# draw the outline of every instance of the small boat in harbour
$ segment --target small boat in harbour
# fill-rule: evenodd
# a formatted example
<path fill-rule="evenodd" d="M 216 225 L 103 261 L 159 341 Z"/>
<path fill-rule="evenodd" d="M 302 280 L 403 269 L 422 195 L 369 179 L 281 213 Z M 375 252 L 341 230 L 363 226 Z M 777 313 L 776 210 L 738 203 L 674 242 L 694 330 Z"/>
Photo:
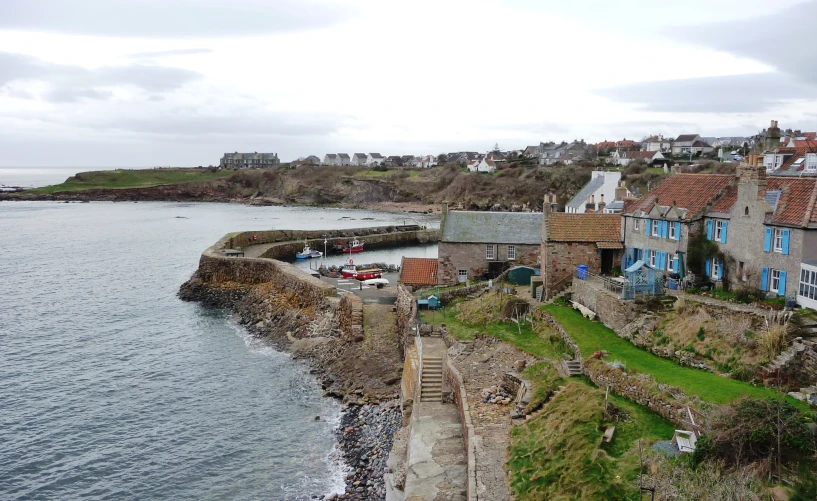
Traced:
<path fill-rule="evenodd" d="M 363 252 L 364 242 L 356 239 L 351 242 L 347 243 L 343 251 L 345 253 L 350 253 Z"/>
<path fill-rule="evenodd" d="M 322 252 L 316 250 L 312 250 L 310 246 L 305 242 L 304 247 L 302 251 L 295 254 L 296 259 L 301 259 L 318 258 L 322 256 Z"/>
<path fill-rule="evenodd" d="M 382 270 L 379 268 L 371 268 L 358 270 L 351 258 L 341 270 L 341 276 L 344 278 L 353 278 L 361 281 L 382 278 Z"/>

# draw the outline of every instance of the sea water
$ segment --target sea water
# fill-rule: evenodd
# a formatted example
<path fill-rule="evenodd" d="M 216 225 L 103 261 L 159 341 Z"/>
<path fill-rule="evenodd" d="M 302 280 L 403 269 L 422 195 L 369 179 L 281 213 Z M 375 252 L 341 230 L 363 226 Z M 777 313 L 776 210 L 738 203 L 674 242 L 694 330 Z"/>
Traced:
<path fill-rule="evenodd" d="M 405 223 L 436 224 L 422 216 L 356 210 L 242 206 L 230 204 L 0 202 L 0 499 L 160 499 L 299 500 L 343 490 L 344 465 L 337 463 L 333 431 L 341 410 L 337 402 L 321 397 L 321 387 L 302 364 L 251 337 L 222 311 L 178 300 L 177 289 L 196 269 L 200 253 L 226 233 L 239 230 L 344 228 Z M 427 256 L 434 251 L 423 247 L 404 249 L 398 254 Z"/>

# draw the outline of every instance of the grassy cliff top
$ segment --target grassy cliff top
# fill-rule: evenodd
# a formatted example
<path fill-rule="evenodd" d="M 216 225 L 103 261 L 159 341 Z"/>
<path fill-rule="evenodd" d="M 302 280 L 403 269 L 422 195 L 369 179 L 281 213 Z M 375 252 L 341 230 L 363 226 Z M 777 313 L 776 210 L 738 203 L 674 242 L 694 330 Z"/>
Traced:
<path fill-rule="evenodd" d="M 67 191 L 80 191 L 90 189 L 115 189 L 147 187 L 228 177 L 233 171 L 222 171 L 206 168 L 162 168 L 160 169 L 124 169 L 83 172 L 70 177 L 63 183 L 29 190 L 32 193 L 48 194 Z"/>

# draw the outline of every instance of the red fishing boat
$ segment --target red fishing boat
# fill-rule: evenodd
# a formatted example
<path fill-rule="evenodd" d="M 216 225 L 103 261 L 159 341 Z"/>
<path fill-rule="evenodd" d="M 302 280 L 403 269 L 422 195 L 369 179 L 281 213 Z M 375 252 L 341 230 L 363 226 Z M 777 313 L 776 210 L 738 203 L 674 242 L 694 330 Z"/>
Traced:
<path fill-rule="evenodd" d="M 344 253 L 348 253 L 363 252 L 364 242 L 355 239 L 351 242 L 347 243 L 343 250 Z"/>
<path fill-rule="evenodd" d="M 351 259 L 347 263 L 341 270 L 341 276 L 344 278 L 353 278 L 361 281 L 380 278 L 382 277 L 382 270 L 378 268 L 373 268 L 358 270 Z"/>

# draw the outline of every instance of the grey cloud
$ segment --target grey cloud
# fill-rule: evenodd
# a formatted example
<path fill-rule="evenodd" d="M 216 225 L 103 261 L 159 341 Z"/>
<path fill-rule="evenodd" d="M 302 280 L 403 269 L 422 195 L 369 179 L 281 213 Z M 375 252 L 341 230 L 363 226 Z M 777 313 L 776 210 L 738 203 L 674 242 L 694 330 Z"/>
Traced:
<path fill-rule="evenodd" d="M 106 100 L 113 97 L 113 93 L 109 91 L 92 89 L 73 89 L 68 88 L 64 89 L 56 89 L 46 94 L 47 99 L 52 102 L 59 103 L 66 103 L 79 101 L 83 99 L 102 100 Z"/>
<path fill-rule="evenodd" d="M 170 111 L 158 112 L 137 116 L 118 116 L 114 119 L 106 120 L 96 120 L 85 123 L 77 123 L 77 125 L 104 130 L 114 130 L 142 134 L 151 134 L 169 137 L 213 135 L 232 135 L 313 136 L 330 134 L 336 132 L 349 121 L 350 117 L 333 114 L 315 114 L 304 112 L 271 112 L 260 110 L 238 109 L 230 115 L 205 115 L 194 109 L 175 109 Z"/>
<path fill-rule="evenodd" d="M 25 55 L 0 52 L 0 87 L 19 80 L 35 80 L 47 82 L 54 88 L 42 96 L 46 99 L 58 102 L 71 102 L 81 98 L 92 99 L 109 99 L 113 94 L 98 87 L 135 86 L 147 92 L 159 93 L 174 90 L 189 82 L 200 78 L 200 74 L 187 70 L 162 66 L 143 64 L 128 66 L 108 66 L 90 70 L 84 68 L 47 62 Z"/>
<path fill-rule="evenodd" d="M 126 55 L 127 58 L 142 59 L 149 59 L 176 56 L 205 54 L 215 52 L 211 49 L 205 48 L 191 48 L 189 49 L 183 49 L 159 51 L 134 53 Z"/>
<path fill-rule="evenodd" d="M 786 75 L 777 73 L 763 73 L 639 83 L 626 86 L 597 90 L 598 95 L 617 101 L 642 105 L 647 111 L 720 113 L 742 113 L 767 111 L 786 101 L 801 99 L 814 99 L 817 95 L 817 87 L 802 83 Z"/>
<path fill-rule="evenodd" d="M 88 0 L 2 0 L 2 15 L 0 19 L 0 29 L 36 30 L 90 35 L 136 37 L 159 37 L 166 38 L 235 36 L 311 30 L 336 24 L 350 18 L 354 13 L 350 7 L 339 8 L 319 1 L 280 0 Z"/>
<path fill-rule="evenodd" d="M 669 35 L 678 40 L 723 51 L 762 62 L 794 76 L 802 81 L 817 85 L 817 53 L 814 49 L 814 24 L 817 19 L 817 1 L 814 0 L 790 7 L 771 15 L 743 20 L 700 25 L 671 31 Z"/>

